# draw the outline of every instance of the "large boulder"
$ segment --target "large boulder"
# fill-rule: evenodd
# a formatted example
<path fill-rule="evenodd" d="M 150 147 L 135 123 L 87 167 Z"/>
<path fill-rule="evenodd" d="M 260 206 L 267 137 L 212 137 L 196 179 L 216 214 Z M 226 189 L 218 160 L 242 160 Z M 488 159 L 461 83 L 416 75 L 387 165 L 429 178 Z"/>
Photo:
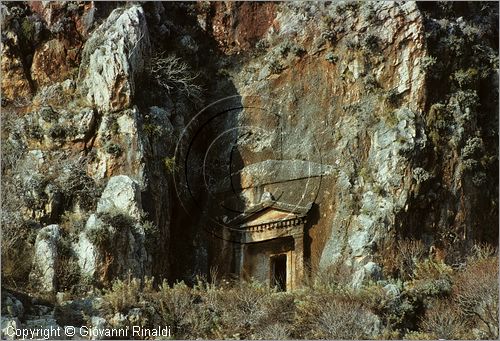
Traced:
<path fill-rule="evenodd" d="M 98 109 L 105 112 L 121 110 L 130 106 L 136 89 L 136 81 L 143 72 L 150 53 L 150 41 L 144 12 L 141 6 L 131 6 L 130 8 L 114 10 L 107 19 L 91 36 L 86 43 L 84 48 L 79 72 L 80 88 L 90 102 L 94 104 Z"/>
<path fill-rule="evenodd" d="M 10 340 L 14 340 L 15 338 L 14 334 L 16 330 L 20 328 L 21 324 L 18 318 L 16 317 L 8 317 L 2 316 L 1 319 L 1 334 L 2 339 Z"/>
<path fill-rule="evenodd" d="M 5 291 L 2 295 L 2 315 L 6 316 L 17 317 L 22 318 L 24 314 L 24 307 L 21 301 L 11 294 Z"/>
<path fill-rule="evenodd" d="M 97 212 L 100 213 L 116 211 L 120 211 L 138 219 L 140 217 L 141 207 L 141 198 L 139 185 L 136 181 L 125 175 L 120 175 L 110 178 L 106 187 L 102 194 L 97 206 Z"/>
<path fill-rule="evenodd" d="M 78 242 L 75 249 L 82 275 L 101 281 L 106 281 L 112 277 L 124 275 L 130 273 L 136 277 L 141 277 L 150 273 L 150 266 L 151 260 L 145 248 L 145 232 L 140 222 L 141 218 L 141 201 L 139 184 L 126 175 L 111 177 L 98 203 L 97 212 L 89 217 L 84 230 L 80 233 Z"/>
<path fill-rule="evenodd" d="M 81 272 L 85 277 L 93 278 L 98 270 L 102 262 L 103 255 L 96 242 L 92 240 L 91 235 L 97 236 L 99 234 L 106 235 L 107 233 L 105 224 L 93 214 L 88 219 L 84 230 L 80 233 L 78 241 L 74 249 L 76 254 Z"/>
<path fill-rule="evenodd" d="M 57 246 L 60 236 L 60 230 L 59 225 L 54 224 L 45 227 L 40 230 L 36 238 L 35 245 L 35 250 L 33 268 L 29 278 L 31 279 L 40 285 L 40 290 L 42 291 L 51 292 L 55 290 L 56 286 L 56 272 L 58 252 Z"/>

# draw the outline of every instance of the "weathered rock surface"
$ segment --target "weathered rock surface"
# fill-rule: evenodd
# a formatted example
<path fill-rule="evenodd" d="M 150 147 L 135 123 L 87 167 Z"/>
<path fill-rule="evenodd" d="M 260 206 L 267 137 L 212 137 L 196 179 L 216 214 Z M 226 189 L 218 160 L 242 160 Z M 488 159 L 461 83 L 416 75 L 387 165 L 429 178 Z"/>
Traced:
<path fill-rule="evenodd" d="M 79 75 L 80 89 L 97 108 L 102 111 L 115 111 L 128 108 L 132 103 L 139 78 L 144 71 L 150 51 L 149 35 L 143 10 L 141 6 L 132 6 L 126 9 L 118 9 L 112 12 L 105 22 L 94 32 L 85 44 L 82 56 Z"/>
<path fill-rule="evenodd" d="M 30 276 L 34 281 L 39 283 L 42 291 L 50 292 L 55 290 L 56 286 L 56 273 L 58 258 L 58 241 L 60 237 L 60 229 L 58 225 L 50 225 L 41 229 L 38 234 L 35 243 L 34 264 L 34 268 Z"/>
<path fill-rule="evenodd" d="M 297 3 L 135 4 L 121 9 L 119 3 L 57 3 L 33 2 L 26 6 L 2 5 L 2 94 L 7 105 L 2 146 L 7 178 L 18 201 L 9 205 L 21 219 L 18 226 L 39 226 L 60 223 L 76 254 L 81 273 L 98 280 L 124 276 L 129 270 L 138 276 L 150 273 L 171 279 L 192 279 L 220 261 L 229 267 L 232 246 L 221 240 L 211 240 L 206 233 L 211 216 L 232 215 L 226 208 L 243 210 L 265 196 L 293 203 L 314 201 L 306 238 L 312 268 L 326 268 L 340 261 L 354 269 L 354 285 L 381 278 L 385 270 L 384 260 L 396 240 L 412 237 L 424 241 L 426 247 L 444 245 L 449 249 L 463 249 L 476 240 L 496 240 L 497 231 L 489 227 L 498 215 L 497 129 L 492 127 L 498 104 L 491 90 L 498 86 L 496 45 L 489 41 L 488 22 L 455 14 L 444 20 L 433 18 L 426 6 L 414 2 L 346 3 Z M 185 71 L 170 74 L 182 85 L 192 81 L 204 89 L 199 100 L 179 89 L 164 90 L 147 74 L 152 55 L 173 56 Z M 46 250 L 43 263 L 36 261 L 32 275 L 44 282 L 43 290 L 53 290 L 53 274 L 44 270 L 57 259 L 55 244 L 37 237 L 35 254 Z M 203 125 L 196 113 L 224 114 Z M 175 151 L 189 149 L 191 160 L 176 158 Z M 179 174 L 189 179 L 189 184 L 174 182 Z M 154 227 L 145 232 L 144 215 Z M 465 47 L 478 45 L 474 57 Z M 176 144 L 182 136 L 189 136 L 185 144 Z M 20 100 L 34 95 L 31 102 Z"/>
<path fill-rule="evenodd" d="M 141 196 L 139 184 L 126 175 L 120 175 L 110 178 L 106 187 L 102 194 L 97 206 L 97 213 L 117 211 L 126 213 L 135 218 L 140 218 L 141 208 Z"/>
<path fill-rule="evenodd" d="M 14 335 L 12 335 L 15 330 L 20 328 L 21 327 L 21 323 L 17 317 L 8 317 L 2 316 L 1 319 L 1 328 L 2 338 L 9 340 L 13 340 L 15 339 Z"/>
<path fill-rule="evenodd" d="M 141 277 L 151 272 L 151 260 L 145 247 L 145 234 L 144 229 L 140 223 L 142 210 L 139 186 L 137 182 L 124 175 L 112 177 L 109 181 L 97 205 L 97 214 L 92 214 L 87 221 L 84 230 L 80 233 L 78 243 L 74 246 L 80 268 L 83 275 L 102 281 L 108 280 L 113 276 L 120 276 L 130 273 L 136 277 Z"/>
<path fill-rule="evenodd" d="M 64 43 L 57 39 L 53 39 L 46 42 L 35 51 L 31 68 L 31 76 L 38 86 L 42 86 L 47 84 L 66 79 L 76 63 L 75 64 L 76 47 L 68 51 L 68 47 Z"/>
<path fill-rule="evenodd" d="M 108 233 L 107 228 L 95 215 L 91 215 L 87 221 L 84 230 L 80 233 L 78 242 L 75 247 L 74 246 L 81 272 L 86 276 L 93 277 L 96 273 L 102 261 L 102 256 L 99 250 L 99 245 L 94 244 L 91 240 L 89 240 L 88 234 L 93 232 L 105 234 Z"/>
<path fill-rule="evenodd" d="M 1 58 L 2 88 L 2 96 L 4 99 L 11 100 L 26 98 L 31 96 L 32 92 L 29 76 L 27 73 L 19 52 L 19 37 L 13 32 L 10 31 L 2 34 L 3 36 L 5 33 L 6 42 L 2 39 L 1 49 L 3 55 L 9 57 Z"/>

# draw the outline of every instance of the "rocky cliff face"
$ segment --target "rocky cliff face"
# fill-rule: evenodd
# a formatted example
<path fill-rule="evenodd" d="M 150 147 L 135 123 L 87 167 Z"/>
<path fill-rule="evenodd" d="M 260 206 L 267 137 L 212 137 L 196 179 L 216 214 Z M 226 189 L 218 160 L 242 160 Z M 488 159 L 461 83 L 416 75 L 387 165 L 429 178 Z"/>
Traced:
<path fill-rule="evenodd" d="M 306 237 L 307 259 L 313 271 L 342 263 L 353 269 L 352 280 L 358 284 L 365 278 L 398 275 L 389 258 L 398 240 L 413 238 L 422 240 L 428 248 L 443 251 L 451 263 L 458 262 L 472 242 L 497 240 L 498 200 L 498 107 L 497 8 L 494 4 L 340 3 L 148 3 L 131 5 L 116 3 L 34 3 L 26 4 L 2 4 L 2 147 L 4 243 L 3 272 L 12 285 L 26 280 L 26 272 L 46 290 L 67 290 L 76 286 L 106 285 L 109 279 L 128 275 L 175 279 L 193 279 L 196 274 L 208 274 L 211 266 L 229 267 L 232 246 L 218 232 L 217 223 L 256 203 L 266 191 L 283 202 L 303 205 L 314 201 Z M 18 265 L 21 253 L 26 263 L 34 256 L 33 270 Z"/>

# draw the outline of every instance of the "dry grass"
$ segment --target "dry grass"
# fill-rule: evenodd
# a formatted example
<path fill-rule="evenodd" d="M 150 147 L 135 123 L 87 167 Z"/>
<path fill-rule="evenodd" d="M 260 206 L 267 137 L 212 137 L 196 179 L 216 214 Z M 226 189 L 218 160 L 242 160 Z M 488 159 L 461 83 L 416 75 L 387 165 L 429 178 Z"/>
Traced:
<path fill-rule="evenodd" d="M 129 279 L 114 282 L 111 289 L 105 291 L 103 299 L 110 317 L 119 312 L 126 314 L 133 308 L 140 308 L 147 316 L 144 322 L 153 325 L 170 325 L 175 339 L 356 339 L 379 338 L 429 339 L 438 338 L 495 338 L 498 334 L 498 282 L 498 261 L 495 257 L 478 258 L 463 271 L 455 272 L 443 263 L 427 259 L 416 262 L 411 281 L 394 281 L 392 291 L 388 291 L 385 283 L 371 283 L 360 289 L 354 289 L 337 281 L 339 272 L 331 270 L 314 278 L 305 286 L 292 292 L 278 292 L 259 282 L 217 281 L 208 282 L 201 279 L 193 288 L 181 282 L 173 285 L 164 282 L 157 288 L 153 288 L 152 280 Z M 448 289 L 443 292 L 439 286 L 445 280 Z M 474 335 L 469 330 L 476 330 Z"/>

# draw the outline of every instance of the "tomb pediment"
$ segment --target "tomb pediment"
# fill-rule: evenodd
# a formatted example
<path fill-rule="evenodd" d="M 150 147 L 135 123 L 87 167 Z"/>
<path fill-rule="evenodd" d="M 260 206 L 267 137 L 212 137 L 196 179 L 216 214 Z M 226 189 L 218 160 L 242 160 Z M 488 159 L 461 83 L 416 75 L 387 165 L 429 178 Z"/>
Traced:
<path fill-rule="evenodd" d="M 306 206 L 294 205 L 272 200 L 268 200 L 255 205 L 248 209 L 243 213 L 227 223 L 232 226 L 239 229 L 245 229 L 265 225 L 277 225 L 276 227 L 302 223 L 312 205 L 312 202 Z"/>

